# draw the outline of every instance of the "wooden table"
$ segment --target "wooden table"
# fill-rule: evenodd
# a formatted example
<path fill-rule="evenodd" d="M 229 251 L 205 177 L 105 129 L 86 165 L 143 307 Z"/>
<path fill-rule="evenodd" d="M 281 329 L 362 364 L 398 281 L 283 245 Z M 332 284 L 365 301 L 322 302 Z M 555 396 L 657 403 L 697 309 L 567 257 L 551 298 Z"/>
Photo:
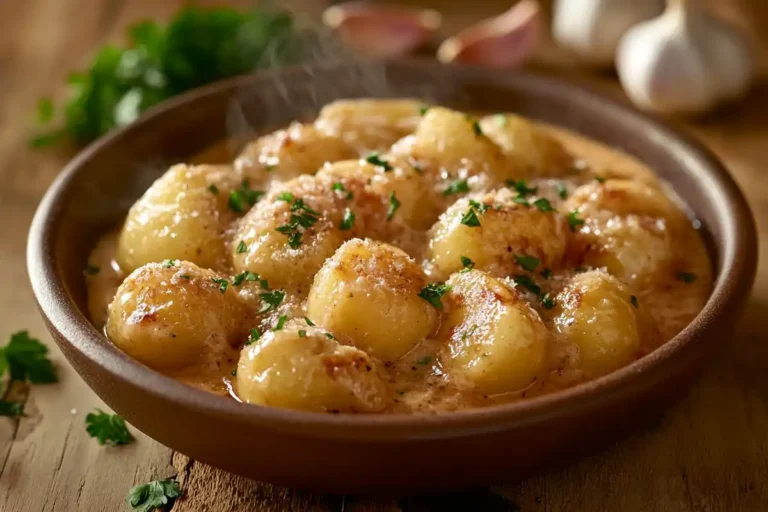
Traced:
<path fill-rule="evenodd" d="M 176 474 L 186 495 L 172 508 L 175 512 L 206 510 L 442 510 L 452 504 L 474 509 L 537 511 L 768 510 L 768 277 L 768 248 L 761 244 L 762 256 L 755 289 L 744 316 L 729 339 L 723 339 L 724 351 L 684 401 L 666 413 L 656 428 L 641 432 L 603 452 L 564 469 L 521 482 L 449 496 L 397 498 L 324 497 L 250 481 L 187 459 L 134 430 L 138 441 L 126 447 L 104 448 L 86 435 L 83 417 L 95 407 L 105 407 L 65 361 L 48 334 L 38 314 L 26 277 L 25 258 L 26 235 L 36 204 L 70 154 L 65 150 L 33 151 L 26 144 L 37 98 L 50 93 L 62 97 L 65 74 L 81 65 L 91 49 L 107 40 L 118 40 L 125 25 L 143 16 L 163 17 L 174 11 L 181 1 L 131 0 L 6 0 L 0 6 L 0 216 L 0 338 L 25 328 L 48 344 L 61 376 L 58 384 L 33 387 L 26 403 L 26 416 L 18 420 L 0 417 L 0 511 L 125 510 L 124 499 L 131 485 Z M 768 85 L 758 85 L 747 100 L 709 117 L 684 125 L 704 140 L 724 160 L 748 196 L 764 241 L 768 239 L 768 168 Z M 768 26 L 768 7 L 755 0 L 755 10 L 739 19 L 754 28 Z M 467 2 L 448 2 L 447 27 L 455 27 L 466 21 Z M 612 77 L 582 77 L 616 96 L 622 95 Z M 482 5 L 483 13 L 499 9 Z M 735 4 L 722 1 L 730 12 Z"/>

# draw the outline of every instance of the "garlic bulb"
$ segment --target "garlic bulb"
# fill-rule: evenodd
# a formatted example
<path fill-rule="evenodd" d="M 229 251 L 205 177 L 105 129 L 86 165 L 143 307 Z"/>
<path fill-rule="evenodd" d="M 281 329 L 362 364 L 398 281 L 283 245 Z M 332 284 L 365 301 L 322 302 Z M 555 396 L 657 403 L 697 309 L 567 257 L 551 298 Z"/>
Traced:
<path fill-rule="evenodd" d="M 619 40 L 630 27 L 642 21 L 650 19 L 662 13 L 664 8 L 664 0 L 556 0 L 554 7 L 552 31 L 555 42 L 560 46 L 574 52 L 582 61 L 595 65 L 612 65 Z"/>
<path fill-rule="evenodd" d="M 624 90 L 637 106 L 666 113 L 693 113 L 705 111 L 719 103 L 743 95 L 750 84 L 755 70 L 749 46 L 744 37 L 726 24 L 691 6 L 683 0 L 671 0 L 665 13 L 656 19 L 640 24 L 629 31 L 622 40 L 617 51 L 617 70 Z"/>

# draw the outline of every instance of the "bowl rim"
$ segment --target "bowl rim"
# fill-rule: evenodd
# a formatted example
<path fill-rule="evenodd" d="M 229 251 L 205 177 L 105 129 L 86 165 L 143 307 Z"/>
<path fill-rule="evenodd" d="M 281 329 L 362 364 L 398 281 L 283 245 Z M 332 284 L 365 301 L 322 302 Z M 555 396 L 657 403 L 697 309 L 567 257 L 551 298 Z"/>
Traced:
<path fill-rule="evenodd" d="M 114 130 L 91 144 L 70 161 L 50 186 L 39 205 L 31 225 L 27 247 L 27 267 L 34 294 L 44 317 L 66 343 L 106 371 L 114 379 L 139 388 L 143 392 L 190 409 L 282 432 L 292 432 L 306 437 L 358 441 L 396 441 L 461 437 L 535 424 L 551 418 L 600 407 L 616 397 L 644 389 L 663 378 L 665 371 L 685 349 L 694 344 L 716 325 L 719 318 L 744 299 L 751 287 L 757 265 L 757 238 L 754 220 L 743 194 L 716 156 L 700 143 L 654 116 L 612 99 L 585 86 L 536 72 L 524 71 L 503 74 L 473 67 L 449 66 L 419 60 L 390 62 L 386 66 L 428 68 L 490 85 L 512 83 L 541 88 L 580 101 L 599 101 L 606 112 L 643 126 L 650 137 L 661 137 L 673 141 L 668 150 L 676 153 L 681 165 L 685 162 L 715 186 L 708 190 L 713 206 L 721 217 L 727 245 L 719 247 L 721 260 L 710 295 L 703 309 L 681 332 L 651 353 L 612 373 L 567 389 L 517 402 L 435 414 L 404 413 L 379 415 L 318 413 L 242 404 L 186 385 L 139 363 L 117 349 L 75 306 L 58 274 L 53 248 L 57 227 L 57 215 L 67 198 L 71 183 L 85 162 L 146 125 L 159 115 L 181 108 L 198 98 L 230 91 L 234 94 L 241 86 L 274 80 L 274 72 L 235 77 L 192 90 L 157 105 L 131 124 Z M 306 71 L 306 67 L 287 67 L 277 71 L 281 78 Z"/>

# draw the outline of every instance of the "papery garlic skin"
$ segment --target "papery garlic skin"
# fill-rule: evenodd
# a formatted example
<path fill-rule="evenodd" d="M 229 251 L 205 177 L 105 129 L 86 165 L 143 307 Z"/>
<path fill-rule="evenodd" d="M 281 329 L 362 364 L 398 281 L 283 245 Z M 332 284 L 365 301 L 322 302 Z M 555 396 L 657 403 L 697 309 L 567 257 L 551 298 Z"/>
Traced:
<path fill-rule="evenodd" d="M 571 51 L 586 63 L 603 66 L 613 65 L 615 52 L 620 40 L 629 28 L 638 23 L 652 18 L 662 13 L 664 9 L 664 0 L 555 0 L 552 29 L 553 38 L 558 45 Z"/>
<path fill-rule="evenodd" d="M 742 95 L 750 85 L 754 70 L 749 46 L 742 36 L 730 27 L 704 13 L 688 9 L 681 3 L 673 3 L 662 16 L 634 27 L 623 38 L 617 51 L 616 64 L 620 80 L 626 93 L 635 104 L 643 108 L 664 113 L 696 113 L 708 110 L 721 102 Z"/>

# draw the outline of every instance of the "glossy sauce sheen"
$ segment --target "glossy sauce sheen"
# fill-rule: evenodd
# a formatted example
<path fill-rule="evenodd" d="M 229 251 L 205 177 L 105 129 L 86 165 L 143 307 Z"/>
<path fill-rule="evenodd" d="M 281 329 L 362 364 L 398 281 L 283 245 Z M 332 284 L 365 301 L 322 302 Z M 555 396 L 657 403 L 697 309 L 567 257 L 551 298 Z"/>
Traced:
<path fill-rule="evenodd" d="M 620 152 L 561 129 L 533 124 L 516 117 L 467 118 L 469 133 L 438 132 L 461 119 L 449 111 L 414 115 L 419 102 L 365 102 L 360 107 L 352 101 L 324 110 L 316 124 L 321 136 L 300 124 L 256 142 L 235 162 L 236 172 L 225 168 L 215 182 L 226 196 L 226 186 L 248 176 L 252 187 L 267 190 L 262 214 L 233 215 L 219 204 L 224 252 L 212 245 L 197 250 L 220 277 L 228 280 L 227 300 L 236 300 L 236 325 L 224 333 L 207 337 L 187 365 L 154 368 L 192 386 L 239 400 L 235 372 L 242 357 L 241 372 L 262 355 L 261 344 L 299 332 L 313 352 L 295 355 L 299 365 L 321 356 L 331 380 L 344 378 L 343 389 L 356 399 L 325 400 L 338 391 L 324 375 L 306 374 L 306 382 L 320 398 L 299 396 L 304 372 L 291 357 L 253 374 L 253 389 L 243 401 L 266 405 L 335 412 L 440 412 L 513 401 L 566 388 L 614 370 L 646 354 L 677 334 L 703 307 L 711 286 L 711 268 L 703 243 L 674 192 L 641 163 Z M 333 181 L 346 184 L 336 196 L 313 203 L 340 213 L 327 222 L 327 237 L 318 240 L 307 230 L 300 251 L 320 250 L 317 262 L 305 255 L 271 278 L 287 294 L 277 310 L 261 314 L 263 287 L 256 281 L 233 286 L 234 277 L 250 264 L 271 269 L 252 252 L 237 250 L 241 238 L 252 248 L 271 236 L 284 246 L 287 235 L 257 229 L 275 215 L 288 220 L 290 201 L 275 200 L 278 191 L 291 191 L 293 199 L 311 196 Z M 324 303 L 339 287 L 320 288 L 320 274 L 338 272 L 361 276 L 346 282 L 348 291 L 365 279 L 385 284 L 348 300 L 376 300 L 390 286 L 402 312 L 380 316 L 385 324 L 418 309 L 429 333 L 411 347 L 405 342 L 404 354 L 378 341 L 376 328 L 359 336 Z M 87 275 L 90 314 L 95 325 L 105 326 L 116 291 L 128 274 L 117 262 L 120 230 L 105 235 L 89 258 L 89 268 L 100 269 Z M 180 261 L 173 268 L 148 270 L 165 274 L 134 283 L 131 301 L 157 281 L 168 287 L 197 285 Z M 406 255 L 395 252 L 376 261 L 366 244 L 340 243 L 351 238 L 372 238 L 402 249 L 422 270 L 409 268 Z M 415 295 L 425 283 L 447 281 L 454 288 L 442 296 L 440 310 Z M 470 198 L 489 208 L 477 213 L 481 227 L 459 226 L 470 206 L 458 202 L 451 220 L 451 204 Z M 318 150 L 330 161 L 348 161 L 319 176 L 298 178 L 302 170 L 311 174 Z M 228 163 L 226 144 L 202 151 L 191 163 Z M 348 232 L 337 229 L 347 201 L 355 204 L 355 225 Z M 395 168 L 388 171 L 362 161 L 373 149 Z M 155 313 L 146 302 L 120 321 L 126 324 Z M 314 322 L 307 322 L 307 297 L 316 290 L 318 309 Z M 262 389 L 265 379 L 290 383 L 291 393 Z M 391 221 L 385 220 L 392 190 L 402 202 Z M 458 253 L 474 254 L 475 269 L 463 272 Z M 449 186 L 465 179 L 470 193 L 443 194 Z M 243 348 L 251 326 L 262 332 L 262 340 Z M 341 311 L 355 311 L 345 296 L 330 302 Z M 516 256 L 535 256 L 535 270 L 523 268 Z M 150 261 L 163 262 L 168 256 L 149 247 Z M 555 211 L 543 211 L 532 202 L 544 198 Z M 519 276 L 527 276 L 540 291 L 520 284 Z M 130 355 L 134 345 L 111 338 Z M 497 134 L 514 125 L 510 141 Z M 466 159 L 450 158 L 451 151 L 466 151 Z M 324 230 L 325 209 L 313 229 Z M 499 177 L 496 167 L 517 168 Z M 537 191 L 519 193 L 519 178 L 525 179 L 523 188 Z M 268 256 L 280 260 L 281 244 Z M 275 330 L 282 315 L 287 318 L 280 332 Z M 572 225 L 567 214 L 577 209 Z M 409 202 L 408 192 L 421 191 Z M 296 143 L 300 150 L 285 151 Z"/>

